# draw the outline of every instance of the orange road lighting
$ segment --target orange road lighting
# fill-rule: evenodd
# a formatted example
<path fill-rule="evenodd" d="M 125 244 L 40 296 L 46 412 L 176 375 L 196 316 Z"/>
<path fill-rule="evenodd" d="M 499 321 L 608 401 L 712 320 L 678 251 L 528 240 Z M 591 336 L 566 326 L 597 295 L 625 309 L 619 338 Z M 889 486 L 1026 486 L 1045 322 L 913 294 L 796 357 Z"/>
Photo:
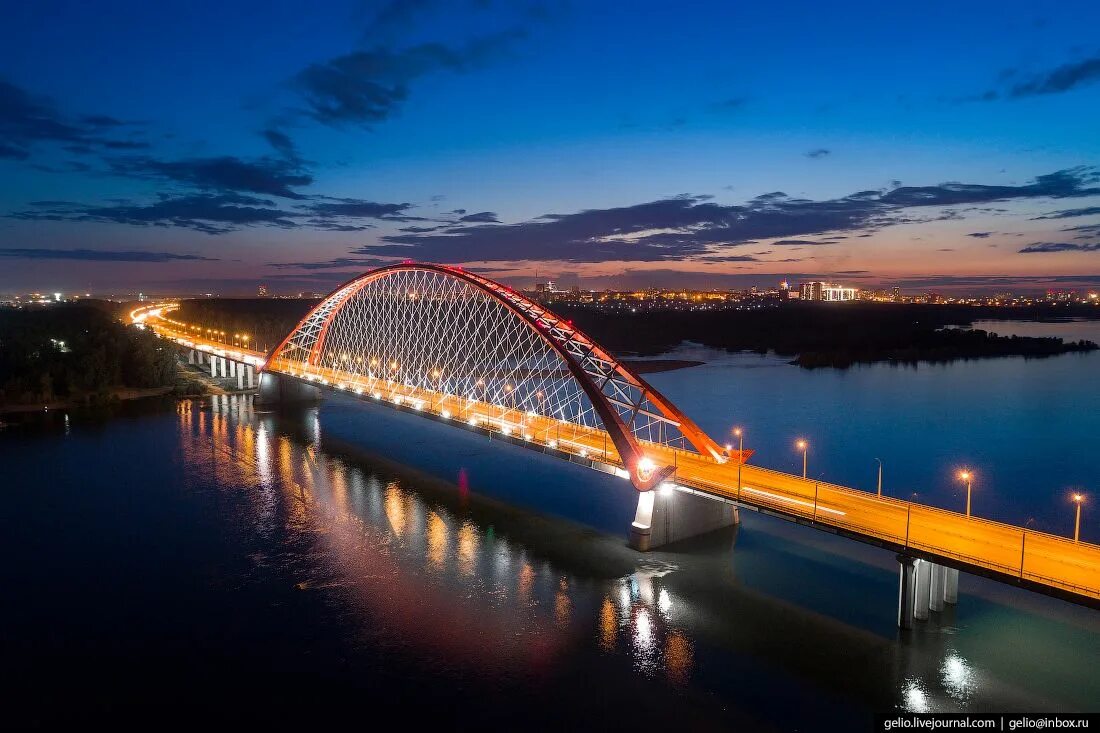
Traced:
<path fill-rule="evenodd" d="M 1079 542 L 1081 510 L 1081 507 L 1085 499 L 1084 495 L 1080 493 L 1074 493 L 1072 497 L 1073 502 L 1076 504 L 1075 517 L 1074 542 Z"/>
<path fill-rule="evenodd" d="M 966 482 L 967 488 L 966 513 L 967 518 L 971 515 L 971 498 L 973 474 L 970 470 L 962 470 L 959 474 L 959 479 Z"/>

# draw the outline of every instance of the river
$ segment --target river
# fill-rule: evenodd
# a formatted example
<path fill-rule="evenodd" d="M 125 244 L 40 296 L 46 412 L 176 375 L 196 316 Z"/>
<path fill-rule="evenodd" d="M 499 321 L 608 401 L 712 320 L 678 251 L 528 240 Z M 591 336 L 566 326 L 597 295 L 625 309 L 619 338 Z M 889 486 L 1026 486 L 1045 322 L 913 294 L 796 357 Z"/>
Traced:
<path fill-rule="evenodd" d="M 0 528 L 6 547 L 2 644 L 10 672 L 9 716 L 44 723 L 86 721 L 102 713 L 119 722 L 312 724 L 350 719 L 440 722 L 456 728 L 675 725 L 680 729 L 869 730 L 874 714 L 902 711 L 1094 711 L 1100 698 L 1100 613 L 964 575 L 958 604 L 907 634 L 895 629 L 897 565 L 890 553 L 744 511 L 741 527 L 672 551 L 638 555 L 624 547 L 634 491 L 625 482 L 409 416 L 335 397 L 316 409 L 282 413 L 256 411 L 247 397 L 200 400 L 134 402 L 109 412 L 43 414 L 0 430 L 5 496 Z M 1071 487 L 1088 488 L 1082 539 L 1100 542 L 1100 397 L 1097 352 L 1033 360 L 1013 358 L 903 367 L 876 365 L 844 370 L 803 370 L 770 356 L 721 354 L 687 346 L 664 358 L 700 359 L 703 366 L 649 375 L 649 380 L 715 436 L 742 425 L 756 464 L 800 471 L 794 439 L 808 439 L 810 474 L 873 491 L 881 458 L 885 493 L 961 510 L 965 497 L 955 475 L 962 466 L 975 471 L 974 513 L 1062 534 L 1072 533 Z M 1100 322 L 1048 324 L 984 323 L 988 330 L 1100 340 Z"/>

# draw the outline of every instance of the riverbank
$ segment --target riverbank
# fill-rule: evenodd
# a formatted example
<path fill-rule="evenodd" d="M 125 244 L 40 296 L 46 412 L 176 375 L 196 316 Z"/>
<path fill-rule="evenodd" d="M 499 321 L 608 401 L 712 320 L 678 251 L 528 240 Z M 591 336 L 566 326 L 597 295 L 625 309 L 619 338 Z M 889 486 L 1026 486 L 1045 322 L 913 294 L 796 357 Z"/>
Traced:
<path fill-rule="evenodd" d="M 120 388 L 109 390 L 107 394 L 93 395 L 86 395 L 60 400 L 52 400 L 48 402 L 0 405 L 0 414 L 13 414 L 39 412 L 53 410 L 72 409 L 80 407 L 94 407 L 117 402 L 154 397 L 164 396 L 174 391 L 177 386 L 163 386 L 146 388 Z"/>

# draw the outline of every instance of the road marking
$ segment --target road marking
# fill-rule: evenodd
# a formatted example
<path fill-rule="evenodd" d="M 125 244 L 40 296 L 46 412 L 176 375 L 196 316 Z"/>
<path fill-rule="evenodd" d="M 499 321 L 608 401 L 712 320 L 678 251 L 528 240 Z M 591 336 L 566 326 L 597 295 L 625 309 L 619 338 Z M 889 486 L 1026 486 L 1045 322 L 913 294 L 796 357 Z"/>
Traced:
<path fill-rule="evenodd" d="M 770 492 L 746 486 L 743 486 L 742 490 L 750 492 L 781 501 L 795 504 L 812 508 L 816 507 L 813 503 L 780 495 Z M 846 512 L 828 507 L 817 505 L 816 510 L 821 512 L 825 512 L 841 516 L 845 516 Z"/>

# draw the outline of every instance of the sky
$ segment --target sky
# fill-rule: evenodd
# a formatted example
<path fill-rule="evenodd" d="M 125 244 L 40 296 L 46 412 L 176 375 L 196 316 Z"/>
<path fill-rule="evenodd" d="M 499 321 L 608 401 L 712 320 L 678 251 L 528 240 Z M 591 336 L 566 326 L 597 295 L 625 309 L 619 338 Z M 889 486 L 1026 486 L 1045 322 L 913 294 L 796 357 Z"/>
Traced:
<path fill-rule="evenodd" d="M 825 278 L 867 288 L 901 287 L 906 292 L 1021 292 L 1100 286 L 1100 2 L 787 3 L 509 0 L 148 3 L 0 0 L 0 292 L 145 292 L 248 294 L 264 283 L 272 293 L 321 292 L 379 264 L 407 259 L 461 264 L 519 287 L 547 278 L 588 288 L 684 287 L 723 288 Z"/>

